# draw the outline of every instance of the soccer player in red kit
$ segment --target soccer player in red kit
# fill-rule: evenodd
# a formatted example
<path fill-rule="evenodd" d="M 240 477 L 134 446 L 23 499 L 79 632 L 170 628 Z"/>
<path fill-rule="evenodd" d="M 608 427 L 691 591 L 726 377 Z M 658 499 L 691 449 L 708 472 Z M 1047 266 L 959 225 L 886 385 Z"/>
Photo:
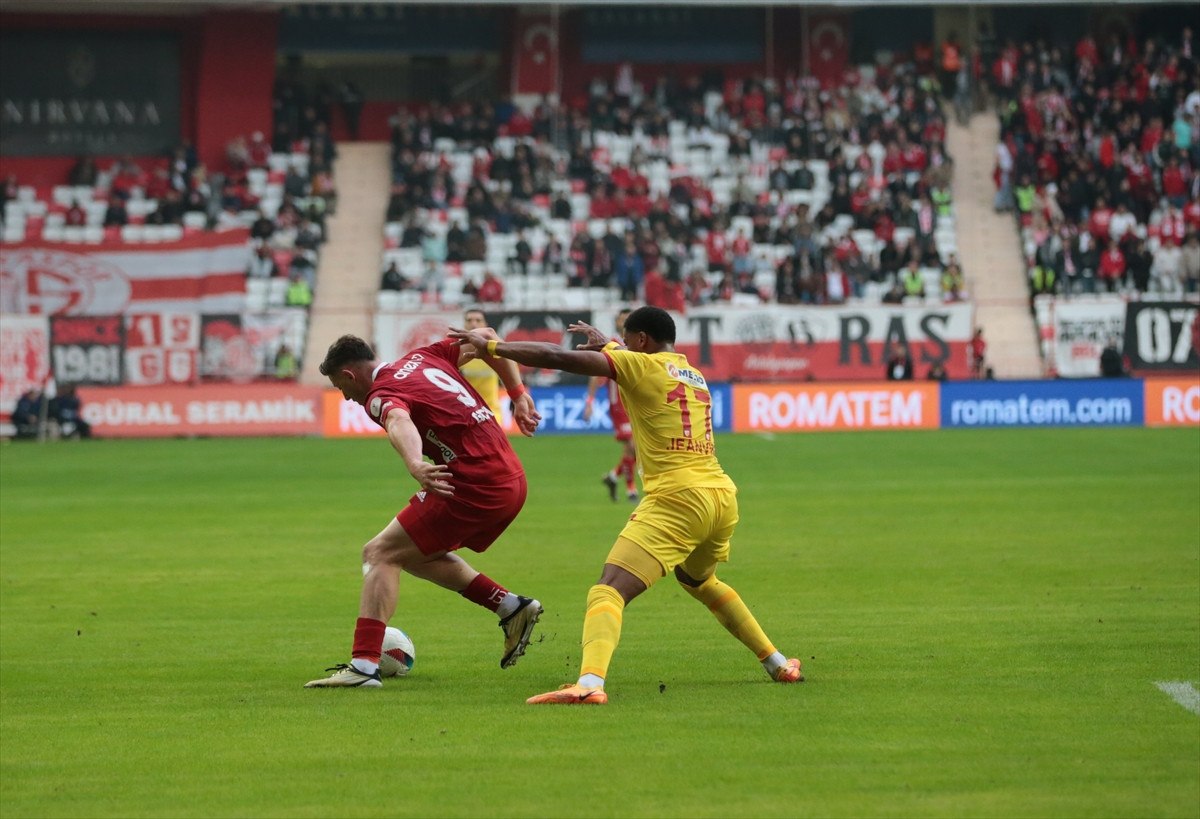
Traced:
<path fill-rule="evenodd" d="M 543 607 L 536 599 L 516 595 L 474 569 L 455 552 L 463 547 L 481 553 L 495 541 L 520 512 L 528 492 L 523 467 L 489 406 L 458 372 L 460 361 L 466 358 L 455 341 L 442 341 L 410 352 L 393 362 L 378 362 L 372 349 L 363 339 L 346 334 L 331 345 L 320 370 L 345 397 L 362 405 L 373 421 L 382 427 L 420 489 L 392 521 L 363 547 L 363 583 L 350 663 L 328 669 L 333 675 L 306 683 L 306 687 L 381 687 L 378 667 L 386 625 L 395 611 L 401 571 L 428 580 L 496 613 L 505 635 L 501 668 L 511 667 L 524 652 Z M 504 382 L 513 406 L 514 419 L 522 434 L 532 435 L 541 419 L 512 362 L 487 358 Z"/>
<path fill-rule="evenodd" d="M 620 476 L 625 480 L 627 496 L 630 501 L 638 501 L 638 494 L 635 480 L 636 450 L 631 423 L 623 405 L 615 381 L 602 377 L 590 377 L 583 418 L 588 422 L 592 417 L 594 398 L 601 384 L 605 385 L 608 397 L 609 412 L 615 439 L 622 445 L 621 457 L 616 466 L 606 474 L 602 480 L 613 502 L 617 502 L 617 493 Z M 615 321 L 617 335 L 616 340 L 620 339 L 624 331 L 625 319 L 632 310 L 625 308 L 618 312 Z"/>

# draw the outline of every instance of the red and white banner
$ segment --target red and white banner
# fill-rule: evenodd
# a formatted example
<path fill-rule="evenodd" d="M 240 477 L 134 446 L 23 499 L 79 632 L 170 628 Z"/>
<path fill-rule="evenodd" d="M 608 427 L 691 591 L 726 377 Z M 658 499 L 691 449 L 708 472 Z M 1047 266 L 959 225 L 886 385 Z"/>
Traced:
<path fill-rule="evenodd" d="M 830 12 L 814 12 L 809 15 L 808 20 L 807 43 L 810 73 L 826 88 L 842 85 L 849 59 L 850 41 L 850 17 L 848 13 Z"/>
<path fill-rule="evenodd" d="M 519 9 L 514 26 L 512 92 L 518 95 L 539 95 L 556 94 L 558 90 L 559 58 L 559 35 L 556 16 L 539 9 Z"/>
<path fill-rule="evenodd" d="M 274 360 L 281 347 L 287 345 L 297 358 L 303 353 L 307 329 L 307 312 L 302 308 L 283 308 L 260 314 L 241 314 L 207 315 L 201 318 L 201 344 L 200 371 L 202 376 L 241 381 L 246 381 L 274 372 Z"/>
<path fill-rule="evenodd" d="M 213 233 L 202 233 L 169 243 L 79 245 L 75 244 L 31 243 L 0 247 L 0 313 L 55 315 L 115 315 L 130 312 L 241 312 L 245 303 L 245 272 L 249 256 L 248 231 L 242 229 Z"/>
<path fill-rule="evenodd" d="M 98 437 L 251 436 L 268 435 L 317 435 L 321 433 L 321 389 L 290 384 L 263 384 L 243 385 L 222 384 L 190 387 L 172 386 L 142 387 L 96 387 L 79 389 L 83 404 L 82 414 Z"/>
<path fill-rule="evenodd" d="M 967 348 L 972 333 L 973 307 L 968 303 L 915 307 L 897 305 L 820 307 L 765 305 L 761 307 L 705 307 L 674 315 L 677 332 L 676 347 L 712 381 L 878 380 L 885 377 L 885 351 L 893 341 L 907 345 L 913 358 L 916 378 L 923 378 L 933 362 L 940 361 L 950 378 L 970 378 Z M 541 311 L 489 313 L 489 320 L 505 339 L 545 341 L 570 346 L 576 342 L 564 328 L 580 317 L 605 332 L 614 333 L 615 310 L 601 311 Z M 414 348 L 444 337 L 447 327 L 459 325 L 461 313 L 380 313 L 375 316 L 375 341 L 380 357 L 391 360 Z"/>
<path fill-rule="evenodd" d="M 677 332 L 676 347 L 712 381 L 807 381 L 879 380 L 885 377 L 886 350 L 894 341 L 907 345 L 913 359 L 915 378 L 924 378 L 932 362 L 940 361 L 950 378 L 969 378 L 967 347 L 972 331 L 973 307 L 966 303 L 916 307 L 893 305 L 809 307 L 766 305 L 759 307 L 705 307 L 674 315 Z M 597 312 L 595 326 L 613 333 L 615 312 Z"/>
<path fill-rule="evenodd" d="M 19 396 L 33 387 L 40 387 L 46 382 L 50 367 L 50 332 L 47 318 L 43 316 L 23 316 L 5 315 L 0 321 L 0 415 L 11 415 Z"/>
<path fill-rule="evenodd" d="M 197 362 L 199 347 L 201 315 L 193 313 L 133 313 L 125 316 L 125 362 L 124 379 L 126 384 L 147 385 L 172 383 L 185 384 L 196 381 L 198 374 Z"/>

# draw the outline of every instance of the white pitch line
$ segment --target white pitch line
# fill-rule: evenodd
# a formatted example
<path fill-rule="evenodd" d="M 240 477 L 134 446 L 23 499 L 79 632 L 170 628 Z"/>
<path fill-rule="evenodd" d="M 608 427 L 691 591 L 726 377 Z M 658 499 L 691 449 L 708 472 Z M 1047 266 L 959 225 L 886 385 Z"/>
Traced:
<path fill-rule="evenodd" d="M 1155 682 L 1156 687 L 1169 696 L 1181 706 L 1192 713 L 1200 714 L 1200 692 L 1189 682 L 1166 681 L 1166 682 Z"/>

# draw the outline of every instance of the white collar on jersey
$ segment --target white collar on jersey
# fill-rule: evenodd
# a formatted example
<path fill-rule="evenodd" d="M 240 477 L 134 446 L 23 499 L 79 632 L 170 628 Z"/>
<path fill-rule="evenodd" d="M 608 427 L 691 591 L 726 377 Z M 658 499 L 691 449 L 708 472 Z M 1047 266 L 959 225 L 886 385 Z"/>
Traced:
<path fill-rule="evenodd" d="M 376 379 L 379 373 L 390 362 L 381 362 L 372 372 L 372 382 Z"/>

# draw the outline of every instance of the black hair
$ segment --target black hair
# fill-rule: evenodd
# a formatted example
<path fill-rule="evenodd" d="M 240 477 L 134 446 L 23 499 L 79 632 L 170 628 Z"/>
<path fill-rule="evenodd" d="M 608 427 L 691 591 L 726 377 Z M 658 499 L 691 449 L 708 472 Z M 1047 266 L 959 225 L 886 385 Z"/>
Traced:
<path fill-rule="evenodd" d="M 364 340 L 354 335 L 343 335 L 330 345 L 324 360 L 320 366 L 319 370 L 322 375 L 328 376 L 345 365 L 361 361 L 375 361 L 375 353 L 371 346 Z"/>
<path fill-rule="evenodd" d="M 670 315 L 661 308 L 649 306 L 643 306 L 632 311 L 625 320 L 625 332 L 644 332 L 659 344 L 674 344 L 676 339 L 676 326 Z"/>
<path fill-rule="evenodd" d="M 478 307 L 470 307 L 465 309 L 463 314 L 465 319 L 465 315 L 472 313 L 478 313 L 483 317 L 485 324 L 488 322 L 487 314 L 484 310 Z"/>

